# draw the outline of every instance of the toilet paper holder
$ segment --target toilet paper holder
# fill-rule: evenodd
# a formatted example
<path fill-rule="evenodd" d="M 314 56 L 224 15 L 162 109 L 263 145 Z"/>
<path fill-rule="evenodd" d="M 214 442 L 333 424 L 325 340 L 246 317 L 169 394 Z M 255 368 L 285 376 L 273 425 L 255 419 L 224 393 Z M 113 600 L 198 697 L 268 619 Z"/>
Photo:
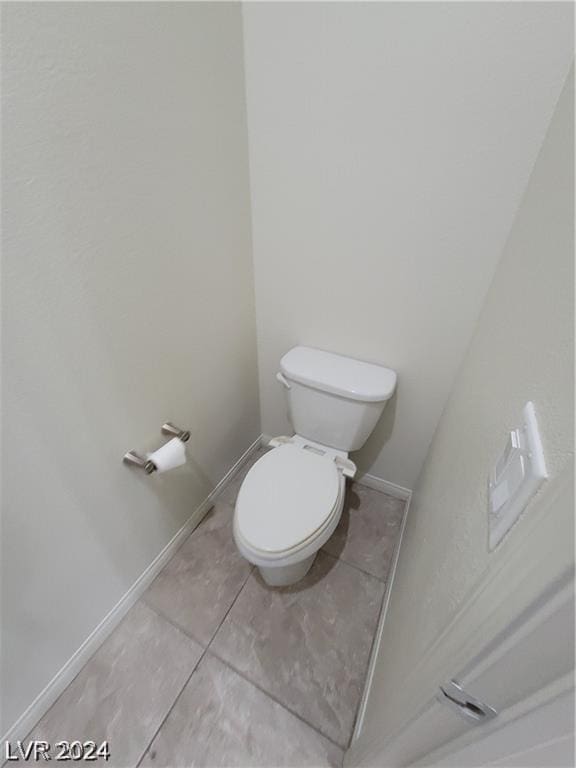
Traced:
<path fill-rule="evenodd" d="M 142 457 L 137 451 L 131 450 L 123 456 L 123 462 L 132 466 L 143 469 L 148 474 L 153 473 L 157 468 L 153 461 L 145 457 Z M 190 433 L 188 430 L 183 430 L 169 422 L 162 424 L 161 430 L 162 434 L 168 435 L 172 437 L 176 437 L 185 442 L 189 441 Z"/>

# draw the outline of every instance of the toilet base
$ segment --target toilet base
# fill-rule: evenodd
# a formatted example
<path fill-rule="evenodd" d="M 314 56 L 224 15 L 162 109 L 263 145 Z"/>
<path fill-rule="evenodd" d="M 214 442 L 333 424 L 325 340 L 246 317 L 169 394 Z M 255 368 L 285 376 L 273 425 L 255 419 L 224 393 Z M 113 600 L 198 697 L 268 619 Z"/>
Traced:
<path fill-rule="evenodd" d="M 274 587 L 289 586 L 294 584 L 302 579 L 310 569 L 316 556 L 316 552 L 303 560 L 289 565 L 272 567 L 266 566 L 257 566 L 262 577 L 267 584 Z"/>

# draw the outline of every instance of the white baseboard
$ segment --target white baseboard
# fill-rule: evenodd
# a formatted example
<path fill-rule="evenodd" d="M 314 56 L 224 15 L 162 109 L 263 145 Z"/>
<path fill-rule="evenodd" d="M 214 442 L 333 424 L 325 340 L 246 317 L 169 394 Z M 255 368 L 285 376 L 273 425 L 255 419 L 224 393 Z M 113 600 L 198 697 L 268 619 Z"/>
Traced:
<path fill-rule="evenodd" d="M 354 481 L 360 484 L 382 492 L 399 499 L 408 501 L 410 499 L 412 492 L 411 490 L 373 475 L 367 474 L 363 474 L 356 477 Z"/>
<path fill-rule="evenodd" d="M 372 647 L 367 675 L 351 742 L 351 748 L 362 732 L 366 709 L 374 674 L 375 667 L 382 639 L 384 626 L 390 601 L 390 597 L 396 573 L 403 538 L 411 500 L 412 494 L 409 490 L 407 497 L 398 496 L 398 498 L 406 498 L 406 506 L 400 532 L 394 553 L 389 575 L 387 580 L 375 638 Z M 377 478 L 373 478 L 382 483 L 387 483 Z M 407 490 L 395 485 L 403 491 Z M 384 491 L 391 495 L 390 491 Z"/>
<path fill-rule="evenodd" d="M 130 609 L 137 601 L 187 537 L 201 521 L 213 505 L 216 499 L 254 452 L 264 443 L 260 435 L 242 455 L 174 536 L 71 657 L 0 740 L 0 742 L 23 740 L 75 677 Z"/>

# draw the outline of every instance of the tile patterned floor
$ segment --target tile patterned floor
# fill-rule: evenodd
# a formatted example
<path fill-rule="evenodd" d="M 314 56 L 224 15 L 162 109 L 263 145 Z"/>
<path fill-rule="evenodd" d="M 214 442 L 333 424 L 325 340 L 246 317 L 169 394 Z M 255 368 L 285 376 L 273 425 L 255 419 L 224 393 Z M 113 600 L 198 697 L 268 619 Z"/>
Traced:
<path fill-rule="evenodd" d="M 289 709 L 343 747 L 347 746 L 361 694 L 365 671 L 383 594 L 384 586 L 382 582 L 321 551 L 304 580 L 292 588 L 276 589 L 267 586 L 256 571 L 252 574 L 213 641 L 211 651 Z"/>
<path fill-rule="evenodd" d="M 239 589 L 246 581 L 252 570 L 251 565 L 238 552 L 232 534 L 230 506 L 220 502 L 208 514 L 197 529 L 186 541 L 148 589 L 144 597 L 147 604 L 204 646 L 208 645 L 236 597 Z"/>
<path fill-rule="evenodd" d="M 234 500 L 246 471 L 246 466 L 129 613 L 28 736 L 53 742 L 63 739 L 109 740 L 112 757 L 107 765 L 119 768 L 211 768 L 221 766 L 340 766 L 351 736 L 363 686 L 387 575 L 404 514 L 404 502 L 355 484 L 349 486 L 341 522 L 304 580 L 291 588 L 271 589 L 236 551 L 231 528 Z"/>

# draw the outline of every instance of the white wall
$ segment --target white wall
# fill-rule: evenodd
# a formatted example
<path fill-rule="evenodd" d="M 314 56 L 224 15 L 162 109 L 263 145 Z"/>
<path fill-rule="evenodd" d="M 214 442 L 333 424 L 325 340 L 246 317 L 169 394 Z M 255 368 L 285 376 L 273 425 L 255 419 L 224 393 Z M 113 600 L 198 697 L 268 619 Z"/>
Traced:
<path fill-rule="evenodd" d="M 403 486 L 413 487 L 473 328 L 569 65 L 572 27 L 569 3 L 252 3 L 244 6 L 246 76 L 262 420 L 264 433 L 281 434 L 289 430 L 281 388 L 273 378 L 281 355 L 295 343 L 308 344 L 390 366 L 399 372 L 398 395 L 388 406 L 379 427 L 357 458 L 361 469 Z"/>
<path fill-rule="evenodd" d="M 414 669 L 474 589 L 478 589 L 508 560 L 513 547 L 532 536 L 531 526 L 545 493 L 551 498 L 573 465 L 574 439 L 574 174 L 574 81 L 571 75 L 566 84 L 519 209 L 472 340 L 434 438 L 412 502 L 378 656 L 361 740 L 376 742 L 384 732 L 392 732 L 407 716 L 394 692 L 404 691 L 408 677 L 418 681 Z M 517 426 L 523 404 L 533 399 L 545 450 L 549 480 L 496 550 L 487 552 L 487 478 L 506 441 L 508 431 Z M 552 521 L 557 540 L 544 546 L 545 537 L 535 535 L 536 543 L 525 560 L 525 572 L 536 560 L 542 570 L 560 568 L 567 548 L 573 563 L 574 519 L 573 504 L 558 509 L 562 517 Z M 474 613 L 475 634 L 481 636 L 483 624 L 491 615 Z M 535 589 L 542 591 L 547 583 L 540 578 Z M 422 700 L 429 696 L 420 679 Z M 573 639 L 566 637 L 567 648 L 572 647 Z"/>
<path fill-rule="evenodd" d="M 3 5 L 3 226 L 3 353 L 2 728 L 9 727 L 149 564 L 259 432 L 259 419 L 240 8 L 232 5 L 184 3 L 16 3 Z M 121 465 L 127 449 L 147 450 L 161 444 L 160 426 L 167 419 L 190 429 L 189 464 L 169 475 L 146 477 Z"/>

